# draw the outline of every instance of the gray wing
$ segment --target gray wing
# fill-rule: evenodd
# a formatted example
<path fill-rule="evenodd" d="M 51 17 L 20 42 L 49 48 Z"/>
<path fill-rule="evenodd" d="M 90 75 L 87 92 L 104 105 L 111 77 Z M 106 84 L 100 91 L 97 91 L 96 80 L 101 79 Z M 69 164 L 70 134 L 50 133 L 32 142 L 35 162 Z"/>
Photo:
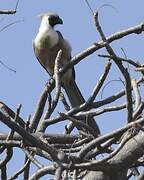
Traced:
<path fill-rule="evenodd" d="M 41 62 L 38 57 L 36 51 L 34 40 L 32 40 L 32 44 L 34 52 L 35 55 L 38 61 L 41 65 L 46 71 L 51 77 L 51 75 L 50 74 L 45 67 Z"/>
<path fill-rule="evenodd" d="M 71 54 L 72 48 L 69 42 L 63 38 L 63 37 L 60 31 L 56 31 L 61 39 L 63 39 L 63 42 L 65 47 L 67 51 L 68 53 L 69 51 L 69 59 L 70 61 L 72 57 Z M 72 74 L 74 80 L 75 78 L 75 73 L 74 66 L 72 69 Z"/>

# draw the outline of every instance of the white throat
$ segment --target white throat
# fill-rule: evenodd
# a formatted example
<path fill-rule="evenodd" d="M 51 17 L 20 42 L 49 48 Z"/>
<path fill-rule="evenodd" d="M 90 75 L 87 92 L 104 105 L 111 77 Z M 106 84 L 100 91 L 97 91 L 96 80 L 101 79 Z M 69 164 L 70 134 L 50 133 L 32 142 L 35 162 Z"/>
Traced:
<path fill-rule="evenodd" d="M 39 31 L 45 31 L 53 29 L 54 30 L 52 26 L 50 25 L 48 21 L 48 17 L 46 16 L 45 16 L 41 19 L 41 23 L 40 26 Z"/>
<path fill-rule="evenodd" d="M 48 48 L 51 48 L 57 44 L 59 39 L 58 33 L 54 30 L 54 28 L 50 25 L 48 21 L 48 17 L 46 15 L 44 18 L 43 16 L 39 29 L 39 31 L 35 39 L 35 45 L 40 48 L 41 46 L 41 44 L 42 40 L 48 38 L 49 40 L 50 47 Z"/>

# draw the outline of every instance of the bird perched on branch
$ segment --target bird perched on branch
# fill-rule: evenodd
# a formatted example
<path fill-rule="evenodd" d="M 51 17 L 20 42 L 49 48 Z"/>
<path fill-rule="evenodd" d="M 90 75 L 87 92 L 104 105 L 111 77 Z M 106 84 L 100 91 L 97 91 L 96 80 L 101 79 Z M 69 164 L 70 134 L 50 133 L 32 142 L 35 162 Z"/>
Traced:
<path fill-rule="evenodd" d="M 54 29 L 55 25 L 59 24 L 63 24 L 63 22 L 61 18 L 55 13 L 45 13 L 40 15 L 41 21 L 41 22 L 38 33 L 35 38 L 33 42 L 33 44 L 34 52 L 37 58 L 40 63 L 49 74 L 51 76 L 53 76 L 54 72 L 55 60 L 60 49 L 62 50 L 61 58 L 59 63 L 61 67 L 69 62 L 71 58 L 71 47 L 69 43 L 65 40 L 60 32 Z M 61 79 L 62 85 L 67 95 L 69 100 L 72 107 L 76 107 L 85 102 L 85 101 L 75 81 L 75 75 L 74 68 L 72 68 L 67 70 L 67 72 L 63 75 Z M 94 119 L 92 118 L 88 118 L 88 123 L 91 127 L 95 129 L 96 134 L 100 133 L 99 129 Z M 76 128 L 80 129 L 82 128 L 78 127 Z"/>

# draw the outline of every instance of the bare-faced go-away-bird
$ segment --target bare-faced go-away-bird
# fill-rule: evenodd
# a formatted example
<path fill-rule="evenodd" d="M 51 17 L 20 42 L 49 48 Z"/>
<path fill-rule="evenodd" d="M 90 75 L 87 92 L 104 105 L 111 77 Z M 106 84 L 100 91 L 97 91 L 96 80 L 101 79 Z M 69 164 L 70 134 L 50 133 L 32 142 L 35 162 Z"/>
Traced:
<path fill-rule="evenodd" d="M 40 15 L 41 20 L 41 24 L 40 25 L 39 30 L 33 42 L 33 44 L 34 52 L 37 58 L 40 63 L 49 74 L 50 76 L 54 76 L 54 72 L 55 60 L 60 49 L 62 50 L 61 58 L 59 63 L 61 67 L 66 64 L 71 60 L 71 47 L 69 43 L 65 40 L 60 32 L 54 29 L 55 25 L 59 24 L 63 24 L 63 22 L 61 18 L 55 13 L 45 13 Z M 71 68 L 63 75 L 61 79 L 62 85 L 67 95 L 69 100 L 72 107 L 76 107 L 84 103 L 85 101 L 75 81 L 75 77 L 74 68 Z M 96 122 L 95 121 L 92 117 L 89 117 L 86 122 L 86 118 L 82 121 L 85 122 L 95 130 L 95 134 L 99 135 L 100 133 L 99 129 Z M 80 131 L 82 129 L 78 126 L 76 126 Z"/>

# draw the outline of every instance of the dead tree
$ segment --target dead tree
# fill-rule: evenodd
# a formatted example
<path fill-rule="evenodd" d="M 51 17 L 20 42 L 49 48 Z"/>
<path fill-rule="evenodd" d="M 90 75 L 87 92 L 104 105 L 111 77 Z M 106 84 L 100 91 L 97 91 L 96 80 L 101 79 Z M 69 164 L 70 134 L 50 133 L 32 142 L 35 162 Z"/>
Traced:
<path fill-rule="evenodd" d="M 96 42 L 85 50 L 73 57 L 70 62 L 61 69 L 57 69 L 55 78 L 50 80 L 46 85 L 40 97 L 34 114 L 27 120 L 23 119 L 20 115 L 21 104 L 17 107 L 17 111 L 15 112 L 2 101 L 0 103 L 0 121 L 10 128 L 10 132 L 0 134 L 0 153 L 5 156 L 0 160 L 1 179 L 16 179 L 19 175 L 23 175 L 23 178 L 32 180 L 51 175 L 54 180 L 66 180 L 70 179 L 74 180 L 78 179 L 89 180 L 125 180 L 135 175 L 136 179 L 143 179 L 143 172 L 138 169 L 140 167 L 144 165 L 143 157 L 144 153 L 143 146 L 144 148 L 144 134 L 143 130 L 144 120 L 143 113 L 144 103 L 140 88 L 143 82 L 144 66 L 132 59 L 119 57 L 111 46 L 111 43 L 120 39 L 125 38 L 133 34 L 138 35 L 144 31 L 144 25 L 143 23 L 118 32 L 107 37 L 105 35 L 100 24 L 99 19 L 98 12 L 93 13 L 93 17 L 97 32 L 99 33 L 101 40 Z M 71 108 L 66 100 L 65 96 L 61 91 L 61 87 L 57 85 L 60 78 L 68 69 L 73 67 L 84 59 L 102 48 L 106 49 L 107 53 L 97 55 L 101 58 L 105 58 L 107 62 L 104 68 L 104 72 L 100 77 L 90 96 L 86 102 L 75 108 Z M 101 117 L 101 115 L 111 112 L 112 113 L 123 110 L 125 108 L 125 126 L 124 126 L 109 133 L 95 136 L 94 129 L 87 124 L 80 120 L 89 117 Z M 122 75 L 125 88 L 112 95 L 101 100 L 95 100 L 105 84 L 113 63 L 118 67 L 118 72 Z M 8 177 L 7 165 L 12 160 L 15 153 L 14 148 L 18 148 L 22 150 L 25 155 L 25 162 L 18 171 Z M 63 127 L 64 131 L 64 134 L 50 134 L 46 133 L 47 128 L 67 120 L 71 123 Z M 127 67 L 127 63 L 140 74 L 140 79 L 136 79 L 130 75 Z M 52 114 L 60 101 L 63 103 L 65 110 L 64 112 L 59 111 L 56 117 Z M 72 131 L 75 126 L 81 126 L 85 131 Z M 30 174 L 30 168 L 35 165 L 37 168 L 33 174 Z M 116 106 L 114 103 L 121 99 L 124 102 Z M 44 158 L 46 163 L 38 160 L 38 157 Z M 56 93 L 55 92 L 54 98 L 51 93 L 54 89 Z"/>

